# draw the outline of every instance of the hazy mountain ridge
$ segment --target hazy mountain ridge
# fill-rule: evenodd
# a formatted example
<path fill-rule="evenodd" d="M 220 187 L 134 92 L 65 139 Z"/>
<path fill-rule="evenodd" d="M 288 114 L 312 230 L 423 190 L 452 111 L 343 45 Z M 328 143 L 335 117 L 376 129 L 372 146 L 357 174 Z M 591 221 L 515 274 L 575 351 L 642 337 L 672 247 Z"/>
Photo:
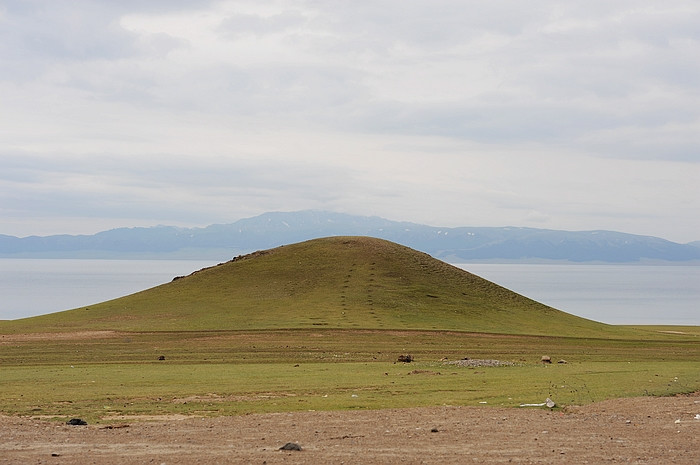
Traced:
<path fill-rule="evenodd" d="M 474 260 L 565 260 L 579 262 L 634 262 L 642 260 L 658 260 L 680 262 L 700 259 L 700 241 L 682 245 L 658 237 L 642 236 L 611 231 L 568 231 L 515 227 L 464 227 L 448 228 L 393 221 L 378 217 L 359 216 L 319 211 L 275 212 L 240 220 L 230 224 L 218 224 L 200 228 L 180 228 L 169 226 L 158 226 L 147 228 L 120 228 L 89 235 L 64 235 L 19 237 L 0 235 L 0 257 L 19 257 L 134 258 L 138 257 L 161 258 L 185 257 L 190 258 L 224 258 L 228 256 L 321 237 L 341 235 L 365 235 L 390 240 L 427 253 L 435 257 L 454 262 Z"/>

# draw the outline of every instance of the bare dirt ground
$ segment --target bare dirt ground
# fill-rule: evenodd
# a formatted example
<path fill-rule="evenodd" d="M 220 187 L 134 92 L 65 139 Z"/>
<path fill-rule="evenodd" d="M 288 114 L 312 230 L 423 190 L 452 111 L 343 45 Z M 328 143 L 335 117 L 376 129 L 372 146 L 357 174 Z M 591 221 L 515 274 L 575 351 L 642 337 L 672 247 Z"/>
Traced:
<path fill-rule="evenodd" d="M 585 406 L 551 410 L 536 408 L 447 407 L 363 411 L 279 413 L 234 417 L 206 418 L 185 417 L 128 419 L 113 425 L 72 426 L 30 418 L 0 417 L 0 464 L 211 464 L 230 463 L 263 464 L 297 463 L 322 464 L 441 464 L 487 463 L 553 464 L 565 463 L 700 464 L 700 418 L 700 392 L 692 395 L 667 398 L 616 399 Z M 299 443 L 301 451 L 279 451 L 286 442 Z"/>

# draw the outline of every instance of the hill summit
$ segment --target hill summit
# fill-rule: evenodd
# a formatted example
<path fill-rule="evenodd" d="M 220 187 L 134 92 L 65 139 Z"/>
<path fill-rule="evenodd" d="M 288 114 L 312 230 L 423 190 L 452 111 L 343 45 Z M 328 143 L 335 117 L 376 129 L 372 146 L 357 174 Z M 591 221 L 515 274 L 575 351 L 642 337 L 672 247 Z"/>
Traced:
<path fill-rule="evenodd" d="M 176 279 L 169 283 L 128 296 L 83 308 L 11 322 L 27 330 L 58 331 L 81 330 L 164 331 L 256 330 L 315 328 L 352 329 L 414 329 L 519 334 L 590 336 L 614 335 L 618 328 L 577 317 L 541 304 L 423 253 L 385 240 L 367 237 L 329 237 L 259 251 Z"/>

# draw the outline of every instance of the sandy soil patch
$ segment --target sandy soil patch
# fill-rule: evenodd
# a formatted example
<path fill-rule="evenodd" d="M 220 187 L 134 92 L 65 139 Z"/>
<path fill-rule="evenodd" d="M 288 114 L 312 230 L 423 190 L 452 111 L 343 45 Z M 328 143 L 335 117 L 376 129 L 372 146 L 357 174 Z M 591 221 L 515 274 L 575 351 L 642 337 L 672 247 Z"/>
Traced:
<path fill-rule="evenodd" d="M 700 395 L 682 397 L 617 399 L 580 407 L 569 407 L 562 411 L 536 408 L 444 407 L 363 411 L 281 413 L 212 418 L 189 417 L 185 418 L 149 417 L 147 421 L 135 421 L 110 427 L 106 425 L 71 426 L 28 418 L 0 417 L 0 464 L 48 463 L 55 464 L 89 463 L 102 464 L 206 464 L 229 463 L 276 464 L 284 463 L 407 464 L 521 463 L 528 464 L 580 463 L 685 464 L 697 465 L 700 461 L 700 420 L 695 418 L 700 412 Z M 286 442 L 299 443 L 303 451 L 279 451 Z"/>

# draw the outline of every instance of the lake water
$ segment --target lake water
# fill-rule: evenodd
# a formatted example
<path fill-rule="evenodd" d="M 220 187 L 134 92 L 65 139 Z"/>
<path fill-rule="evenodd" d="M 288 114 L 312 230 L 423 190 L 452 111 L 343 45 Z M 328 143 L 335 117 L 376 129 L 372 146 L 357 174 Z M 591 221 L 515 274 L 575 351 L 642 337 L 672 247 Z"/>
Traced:
<path fill-rule="evenodd" d="M 611 324 L 645 324 L 700 325 L 700 266 L 646 265 L 528 264 L 480 264 L 458 264 L 462 268 L 530 298 L 575 315 Z"/>
<path fill-rule="evenodd" d="M 217 264 L 211 261 L 177 260 L 103 260 L 81 259 L 0 259 L 0 319 L 16 319 L 85 306 L 130 294 L 171 281 L 176 276 L 186 275 L 201 268 Z"/>
<path fill-rule="evenodd" d="M 534 264 L 479 264 L 458 264 L 462 268 L 543 303 L 576 315 L 612 324 L 645 324 L 700 325 L 700 266 L 678 266 Z M 0 319 L 16 319 L 85 306 L 126 295 L 171 281 L 173 277 L 188 274 L 194 271 L 218 263 L 213 261 L 176 260 L 83 260 L 61 259 L 0 259 Z"/>

